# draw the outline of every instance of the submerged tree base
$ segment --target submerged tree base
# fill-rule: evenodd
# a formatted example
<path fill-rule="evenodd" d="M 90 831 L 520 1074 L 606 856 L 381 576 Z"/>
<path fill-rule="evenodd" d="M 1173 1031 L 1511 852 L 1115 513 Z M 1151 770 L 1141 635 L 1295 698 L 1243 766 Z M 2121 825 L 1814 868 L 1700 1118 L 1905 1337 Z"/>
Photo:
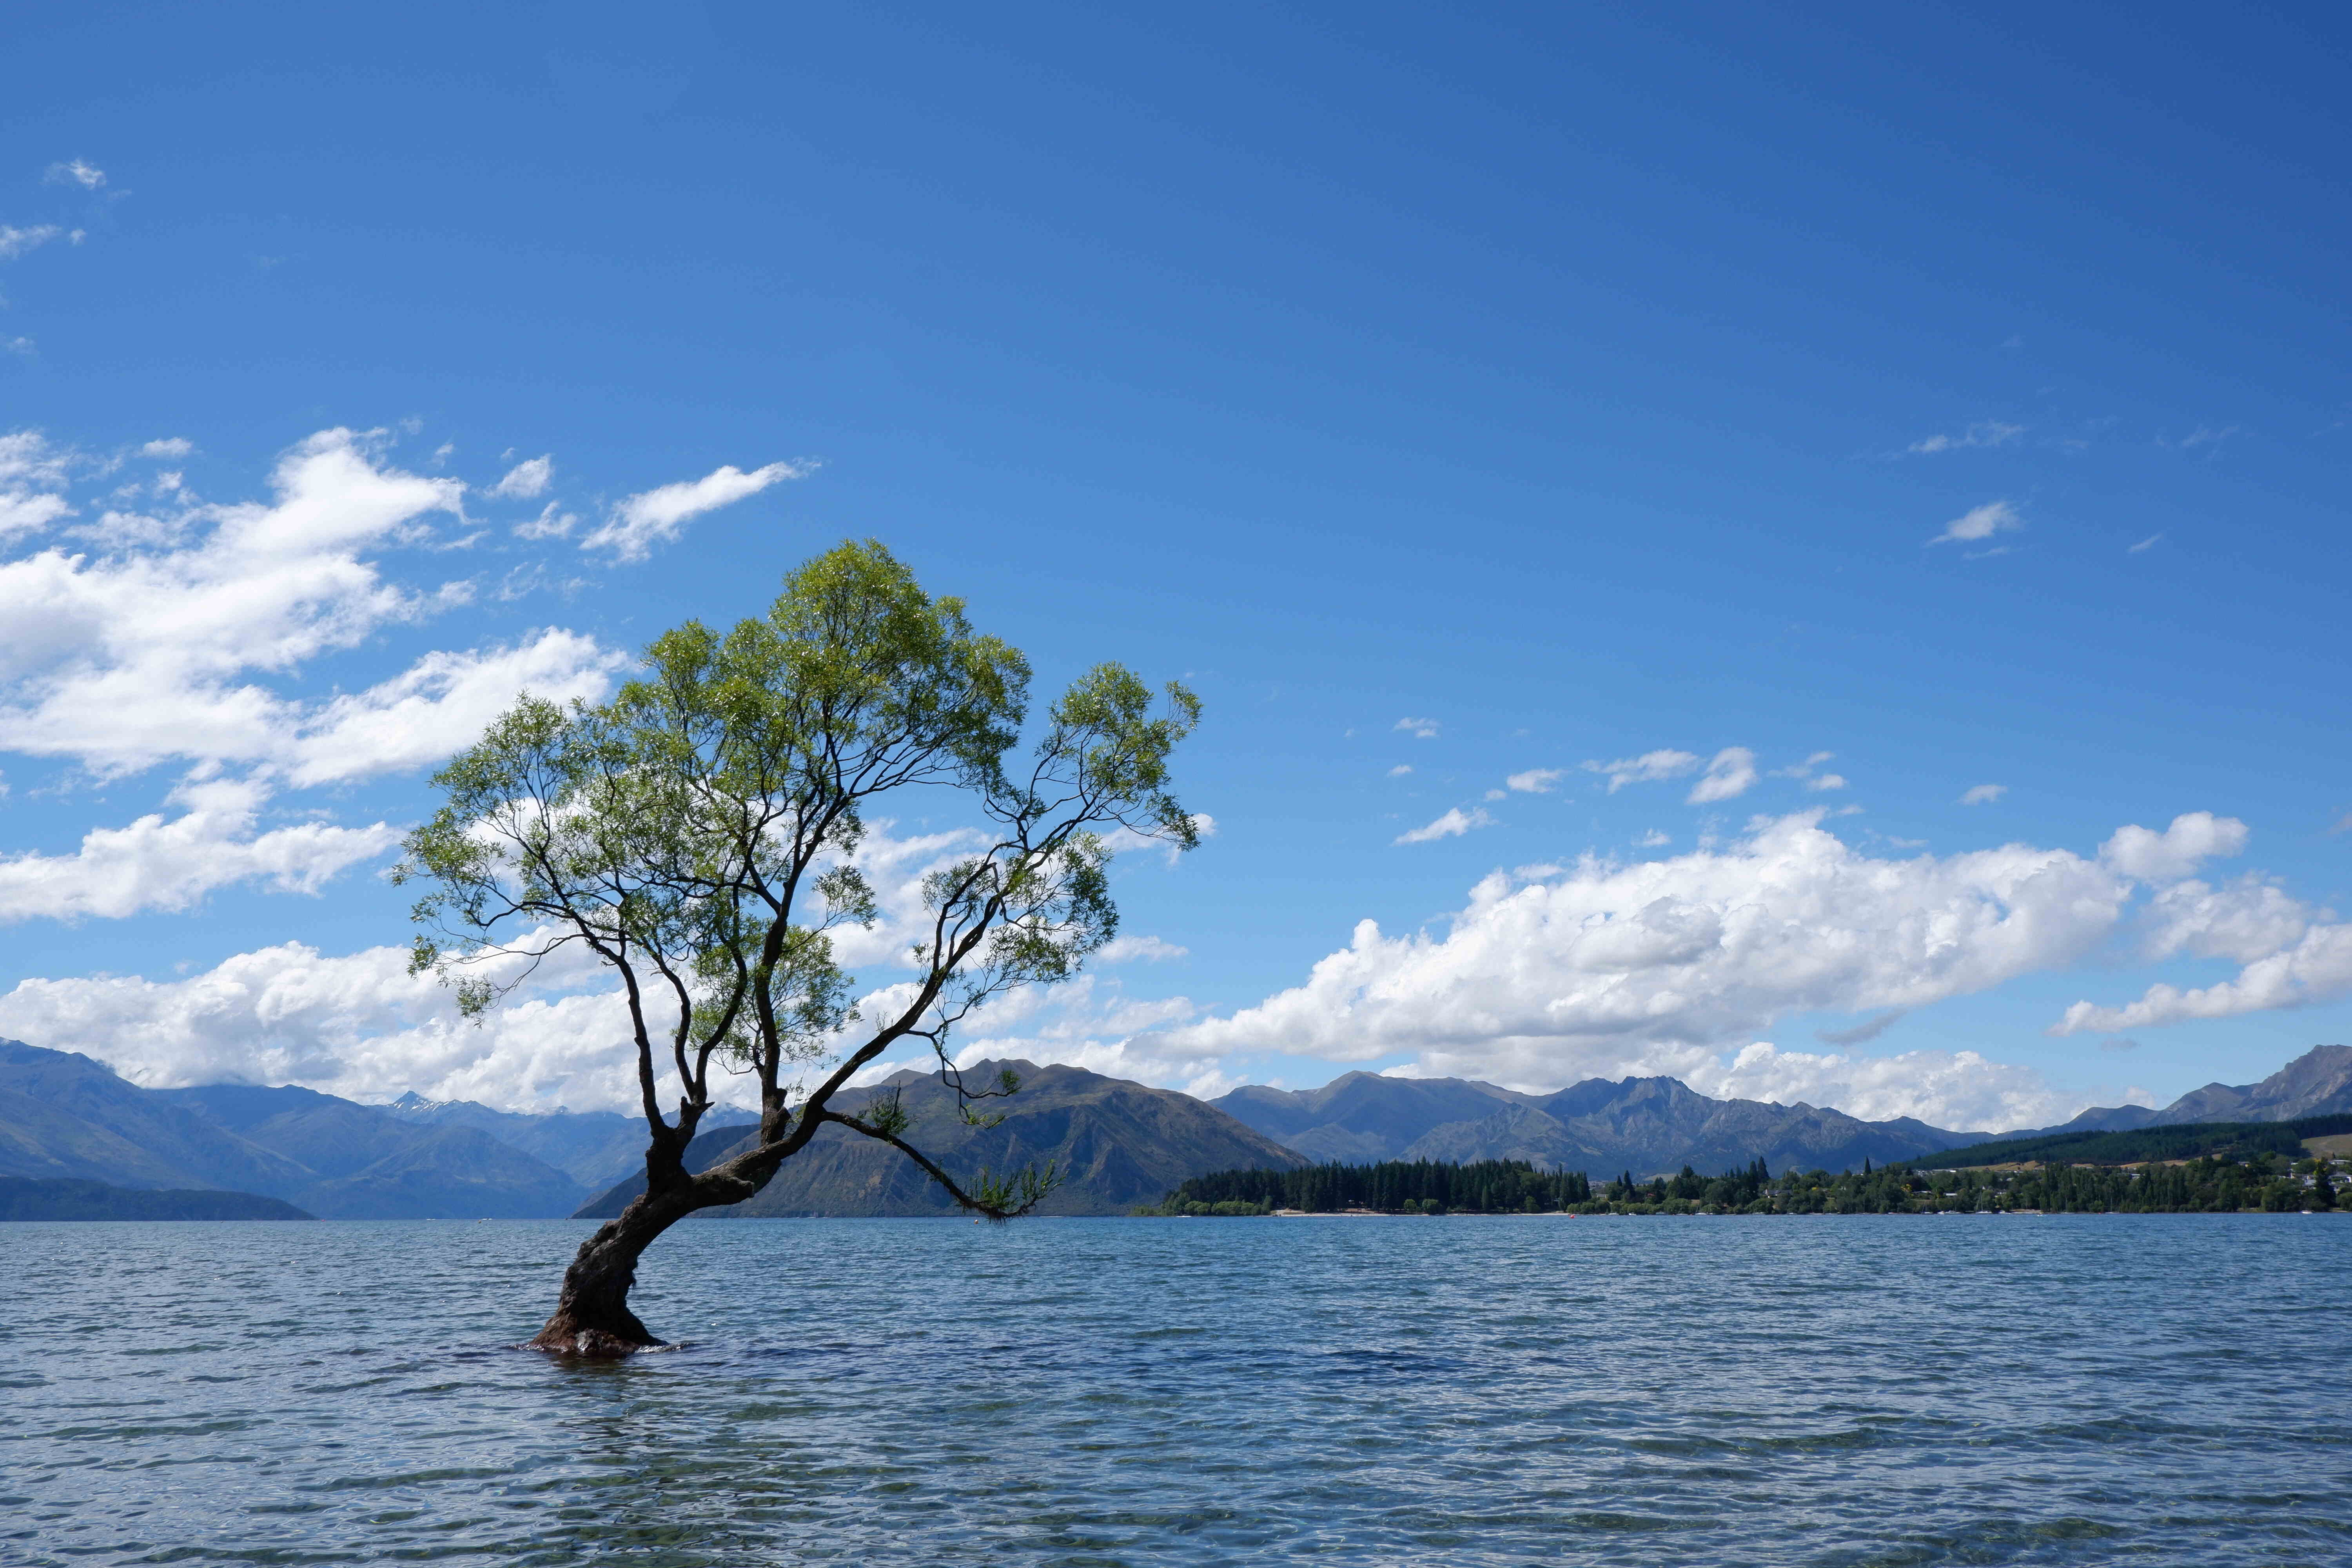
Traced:
<path fill-rule="evenodd" d="M 620 1360 L 645 1351 L 668 1348 L 660 1341 L 637 1342 L 600 1330 L 583 1329 L 561 1335 L 551 1329 L 544 1330 L 527 1343 L 526 1347 L 565 1359 L 581 1360 Z"/>
<path fill-rule="evenodd" d="M 569 1360 L 619 1360 L 644 1351 L 666 1348 L 625 1306 L 619 1312 L 621 1321 L 600 1324 L 584 1321 L 580 1314 L 560 1308 L 526 1347 Z"/>

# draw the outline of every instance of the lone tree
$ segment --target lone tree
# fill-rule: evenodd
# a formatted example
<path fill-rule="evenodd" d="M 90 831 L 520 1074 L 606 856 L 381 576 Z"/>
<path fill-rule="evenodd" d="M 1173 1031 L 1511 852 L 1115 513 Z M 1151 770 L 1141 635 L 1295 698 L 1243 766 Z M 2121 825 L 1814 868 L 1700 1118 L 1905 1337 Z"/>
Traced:
<path fill-rule="evenodd" d="M 1031 670 L 1019 650 L 971 630 L 960 599 L 929 597 L 887 550 L 846 542 L 793 571 L 769 613 L 722 633 L 691 621 L 652 643 L 638 678 L 604 704 L 564 707 L 527 696 L 434 778 L 446 804 L 406 840 L 401 877 L 425 882 L 411 969 L 453 982 L 461 1013 L 477 1018 L 562 948 L 583 947 L 617 974 L 631 1024 L 647 1144 L 645 1192 L 581 1246 L 535 1346 L 567 1355 L 617 1357 L 659 1342 L 627 1303 L 638 1258 L 667 1228 L 695 1211 L 751 1198 L 828 1123 L 898 1149 L 966 1208 L 996 1221 L 1026 1214 L 1053 1186 L 1052 1168 L 957 1179 L 905 1140 L 906 1118 L 889 1096 L 846 1112 L 833 1102 L 852 1076 L 905 1039 L 929 1042 L 966 1119 L 982 1121 L 978 1102 L 1014 1092 L 1014 1078 L 969 1089 L 949 1056 L 949 1031 L 976 1006 L 1008 989 L 1063 982 L 1116 931 L 1104 833 L 1124 829 L 1189 850 L 1198 835 L 1168 788 L 1168 756 L 1198 721 L 1197 699 L 1173 682 L 1160 696 L 1118 665 L 1097 665 L 1053 704 L 1025 759 L 1018 762 Z M 953 788 L 995 841 L 928 877 L 911 980 L 861 1018 L 830 934 L 880 912 L 856 860 L 867 811 L 877 798 L 923 784 Z M 761 1111 L 756 1145 L 703 1172 L 687 1169 L 687 1149 L 713 1102 L 713 1068 L 755 1080 Z M 665 1079 L 677 1089 L 674 1112 L 662 1110 Z"/>

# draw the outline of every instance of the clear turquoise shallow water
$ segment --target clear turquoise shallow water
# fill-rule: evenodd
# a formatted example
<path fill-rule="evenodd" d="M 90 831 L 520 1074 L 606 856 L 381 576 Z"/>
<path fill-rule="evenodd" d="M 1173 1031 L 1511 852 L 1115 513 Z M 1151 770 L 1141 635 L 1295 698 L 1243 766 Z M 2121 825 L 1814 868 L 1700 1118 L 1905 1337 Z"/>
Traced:
<path fill-rule="evenodd" d="M 0 1563 L 2344 1563 L 2352 1549 L 2352 1220 L 2287 1215 L 1944 1219 L 1039 1221 L 996 1230 L 953 1222 L 719 1222 L 681 1226 L 647 1260 L 640 1311 L 687 1348 L 611 1367 L 565 1367 L 507 1347 L 533 1331 L 582 1226 L 573 1224 L 0 1225 Z"/>

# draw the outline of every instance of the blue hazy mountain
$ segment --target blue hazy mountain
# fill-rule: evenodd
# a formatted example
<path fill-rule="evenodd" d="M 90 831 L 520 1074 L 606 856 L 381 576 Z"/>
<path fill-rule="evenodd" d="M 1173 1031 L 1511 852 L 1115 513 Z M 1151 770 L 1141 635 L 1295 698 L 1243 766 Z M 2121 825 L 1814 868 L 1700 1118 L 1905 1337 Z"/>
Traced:
<path fill-rule="evenodd" d="M 975 1129 L 958 1116 L 956 1098 L 938 1073 L 900 1071 L 879 1085 L 838 1096 L 836 1107 L 851 1114 L 880 1095 L 897 1093 L 908 1119 L 906 1137 L 959 1179 L 1051 1163 L 1064 1179 L 1037 1212 L 1047 1215 L 1118 1215 L 1160 1200 L 1183 1179 L 1221 1170 L 1297 1166 L 1307 1160 L 1194 1097 L 1068 1067 L 1009 1060 L 976 1063 L 964 1069 L 967 1083 L 984 1085 L 1007 1068 L 1023 1079 L 1019 1093 L 982 1108 L 1003 1121 Z M 957 1211 L 935 1183 L 895 1150 L 830 1125 L 783 1166 L 768 1187 L 746 1204 L 706 1212 L 711 1216 L 941 1216 Z M 699 1134 L 688 1150 L 688 1168 L 700 1170 L 750 1145 L 746 1131 L 725 1130 Z M 644 1188 L 641 1173 L 583 1205 L 583 1216 L 607 1217 Z"/>

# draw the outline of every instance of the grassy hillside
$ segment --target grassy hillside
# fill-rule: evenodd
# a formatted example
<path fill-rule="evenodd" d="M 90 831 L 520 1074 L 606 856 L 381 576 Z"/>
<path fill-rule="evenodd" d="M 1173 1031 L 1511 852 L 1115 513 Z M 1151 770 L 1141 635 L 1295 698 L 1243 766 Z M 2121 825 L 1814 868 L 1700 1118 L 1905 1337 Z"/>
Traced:
<path fill-rule="evenodd" d="M 2292 1158 L 2300 1156 L 2302 1139 L 2352 1132 L 2352 1114 L 2332 1114 L 2279 1122 L 2217 1122 L 2167 1125 L 2117 1131 L 2090 1131 L 1990 1142 L 1939 1153 L 1911 1162 L 1921 1168 L 1955 1169 L 2028 1163 L 2064 1163 L 2112 1164 L 2191 1159 L 2210 1155 L 2244 1156 L 2255 1153 L 2273 1153 Z"/>

